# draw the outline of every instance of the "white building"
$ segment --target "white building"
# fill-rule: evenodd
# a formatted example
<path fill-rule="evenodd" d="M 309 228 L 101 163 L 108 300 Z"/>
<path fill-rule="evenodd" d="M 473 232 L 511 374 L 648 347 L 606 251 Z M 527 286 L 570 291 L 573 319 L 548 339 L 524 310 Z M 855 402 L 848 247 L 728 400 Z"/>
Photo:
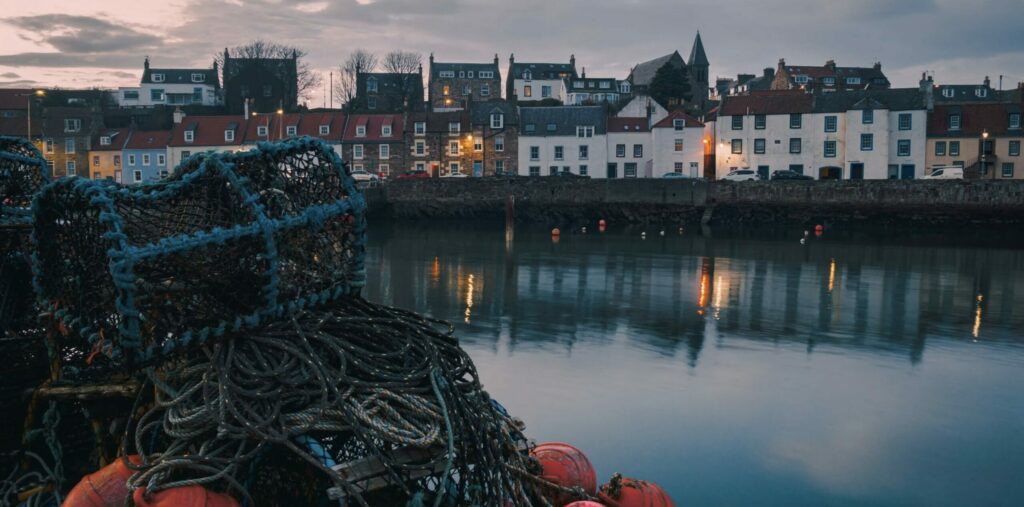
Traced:
<path fill-rule="evenodd" d="M 608 164 L 606 118 L 604 106 L 569 106 L 565 107 L 520 107 L 519 112 L 521 129 L 518 142 L 518 170 L 520 176 L 548 176 L 564 172 L 596 178 L 606 178 Z"/>
<path fill-rule="evenodd" d="M 624 92 L 621 90 L 629 90 L 630 84 L 626 81 L 622 81 L 611 78 L 586 78 L 585 70 L 580 77 L 563 79 L 559 94 L 559 100 L 566 105 L 586 105 L 606 103 L 615 104 L 628 95 L 628 91 Z"/>
<path fill-rule="evenodd" d="M 919 178 L 925 174 L 927 108 L 924 93 L 916 89 L 875 90 L 813 94 L 800 91 L 769 91 L 726 97 L 720 109 L 715 128 L 716 152 L 716 174 L 718 179 L 735 169 L 753 169 L 767 179 L 773 171 L 788 169 L 822 179 L 904 179 Z"/>
<path fill-rule="evenodd" d="M 653 176 L 653 155 L 651 126 L 647 117 L 618 117 L 608 118 L 607 148 L 608 158 L 606 177 L 611 178 L 648 178 Z"/>
<path fill-rule="evenodd" d="M 705 149 L 704 126 L 700 121 L 680 111 L 675 111 L 651 127 L 653 167 L 651 177 L 661 177 L 670 172 L 679 173 L 691 178 L 703 177 L 703 165 Z"/>
<path fill-rule="evenodd" d="M 561 94 L 565 79 L 577 78 L 574 54 L 568 64 L 552 63 L 516 63 L 513 54 L 510 58 L 509 70 L 506 79 L 506 90 L 505 98 L 510 100 L 514 95 L 519 102 L 535 102 L 545 100 L 561 100 Z"/>
<path fill-rule="evenodd" d="M 621 117 L 649 117 L 651 125 L 658 123 L 669 115 L 668 110 L 662 106 L 655 100 L 649 96 L 645 95 L 638 95 L 631 98 L 629 102 L 620 109 L 616 116 Z"/>
<path fill-rule="evenodd" d="M 192 105 L 215 106 L 222 102 L 217 63 L 210 69 L 160 69 L 150 68 L 148 56 L 144 64 L 144 71 L 139 87 L 123 87 L 118 89 L 116 98 L 120 107 L 151 107 L 159 105 Z"/>

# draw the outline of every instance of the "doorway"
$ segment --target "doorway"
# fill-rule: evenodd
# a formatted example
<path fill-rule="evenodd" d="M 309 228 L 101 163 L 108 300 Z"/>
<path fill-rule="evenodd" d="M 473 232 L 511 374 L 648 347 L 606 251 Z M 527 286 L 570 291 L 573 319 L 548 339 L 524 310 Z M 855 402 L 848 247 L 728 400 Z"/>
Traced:
<path fill-rule="evenodd" d="M 608 163 L 607 168 L 607 178 L 612 179 L 618 177 L 617 172 L 617 163 Z"/>
<path fill-rule="evenodd" d="M 842 179 L 842 168 L 833 166 L 827 166 L 819 168 L 819 180 L 838 180 Z"/>

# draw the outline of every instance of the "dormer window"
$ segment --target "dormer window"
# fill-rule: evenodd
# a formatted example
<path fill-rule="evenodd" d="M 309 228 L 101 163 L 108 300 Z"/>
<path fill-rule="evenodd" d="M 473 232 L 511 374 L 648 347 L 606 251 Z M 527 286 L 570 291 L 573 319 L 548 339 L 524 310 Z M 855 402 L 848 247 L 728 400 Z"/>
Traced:
<path fill-rule="evenodd" d="M 961 124 L 961 116 L 958 114 L 951 114 L 948 118 L 948 130 L 960 130 Z"/>
<path fill-rule="evenodd" d="M 625 81 L 620 84 L 620 92 L 623 93 L 630 93 L 630 83 Z"/>
<path fill-rule="evenodd" d="M 461 130 L 461 126 L 460 123 L 456 122 L 450 122 L 449 125 L 449 134 L 456 135 L 460 134 Z"/>
<path fill-rule="evenodd" d="M 192 73 L 191 75 L 191 79 L 193 83 L 201 83 L 205 82 L 205 74 L 201 73 Z"/>
<path fill-rule="evenodd" d="M 472 71 L 468 71 L 467 76 L 469 78 L 474 78 L 474 71 L 470 70 Z"/>
<path fill-rule="evenodd" d="M 111 143 L 111 137 L 107 136 L 101 136 L 100 139 L 100 145 L 103 146 L 109 146 Z"/>
<path fill-rule="evenodd" d="M 414 127 L 414 133 L 417 135 L 424 135 L 426 131 L 426 123 L 424 122 L 415 122 Z"/>
<path fill-rule="evenodd" d="M 319 135 L 323 136 L 324 135 L 328 135 L 330 132 L 330 126 L 328 125 L 320 125 L 319 128 Z"/>
<path fill-rule="evenodd" d="M 528 70 L 523 72 L 523 79 L 527 81 L 533 80 L 532 79 L 532 72 Z"/>
<path fill-rule="evenodd" d="M 674 119 L 673 122 L 673 127 L 675 131 L 682 131 L 684 128 L 685 124 L 685 120 L 683 119 Z"/>
<path fill-rule="evenodd" d="M 578 88 L 584 88 L 585 85 L 583 81 L 576 81 L 573 83 L 573 87 Z"/>
<path fill-rule="evenodd" d="M 264 125 L 261 125 L 257 127 L 257 134 L 258 136 L 262 136 L 264 137 L 268 135 L 268 127 Z"/>
<path fill-rule="evenodd" d="M 610 89 L 611 87 L 611 83 L 607 81 L 602 81 L 599 86 L 603 89 Z"/>
<path fill-rule="evenodd" d="M 454 71 L 440 71 L 439 73 L 439 77 L 444 78 L 453 78 L 456 76 L 455 75 Z"/>
<path fill-rule="evenodd" d="M 955 93 L 954 89 L 946 87 L 948 88 L 942 88 L 942 96 L 946 98 L 950 98 L 954 97 Z"/>
<path fill-rule="evenodd" d="M 847 84 L 850 85 L 860 85 L 861 83 L 861 78 L 859 77 L 851 77 L 847 78 Z"/>
<path fill-rule="evenodd" d="M 190 130 L 188 130 L 184 132 L 184 140 L 186 143 L 190 143 L 194 142 L 194 131 Z"/>
<path fill-rule="evenodd" d="M 794 82 L 798 84 L 805 84 L 809 82 L 809 77 L 805 75 L 798 75 L 794 77 Z"/>
<path fill-rule="evenodd" d="M 553 123 L 548 123 L 546 126 L 546 130 L 549 132 L 553 132 L 557 131 L 557 124 Z"/>
<path fill-rule="evenodd" d="M 366 126 L 364 125 L 357 125 L 356 128 L 356 137 L 365 137 L 366 135 Z"/>
<path fill-rule="evenodd" d="M 499 129 L 503 128 L 503 114 L 496 113 L 490 115 L 490 125 L 492 129 Z"/>
<path fill-rule="evenodd" d="M 985 98 L 987 95 L 987 89 L 982 87 L 978 87 L 980 88 L 976 88 L 975 93 L 976 97 L 981 98 Z"/>
<path fill-rule="evenodd" d="M 384 137 L 390 137 L 392 134 L 392 126 L 389 124 L 385 124 L 387 125 L 382 125 L 381 130 L 381 135 Z"/>
<path fill-rule="evenodd" d="M 291 125 L 286 127 L 286 132 L 288 136 L 296 136 L 297 134 L 297 128 L 295 125 Z"/>
<path fill-rule="evenodd" d="M 373 77 L 370 77 L 367 81 L 367 91 L 370 92 L 377 92 L 378 90 L 378 86 L 377 79 Z"/>
<path fill-rule="evenodd" d="M 834 86 L 835 84 L 835 78 L 833 77 L 827 77 L 823 78 L 823 84 L 827 86 Z"/>
<path fill-rule="evenodd" d="M 595 128 L 592 126 L 577 126 L 577 137 L 582 138 L 589 138 L 593 137 Z M 553 130 L 551 127 L 555 124 L 549 124 L 548 129 Z"/>
<path fill-rule="evenodd" d="M 224 138 L 225 142 L 233 142 L 235 138 L 235 131 L 230 129 L 224 131 Z"/>
<path fill-rule="evenodd" d="M 162 73 L 153 73 L 152 76 L 152 81 L 156 83 L 160 83 L 165 81 L 165 75 Z"/>

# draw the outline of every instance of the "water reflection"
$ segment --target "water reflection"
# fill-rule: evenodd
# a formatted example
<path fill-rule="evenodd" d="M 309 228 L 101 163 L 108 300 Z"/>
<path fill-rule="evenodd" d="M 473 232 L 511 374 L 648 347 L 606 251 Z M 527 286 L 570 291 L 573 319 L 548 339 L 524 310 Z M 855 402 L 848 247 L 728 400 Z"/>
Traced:
<path fill-rule="evenodd" d="M 705 339 L 721 335 L 759 341 L 805 343 L 808 354 L 824 344 L 842 348 L 879 350 L 904 354 L 913 364 L 922 360 L 929 339 L 983 339 L 995 342 L 1016 342 L 1021 339 L 1013 330 L 1024 326 L 1024 313 L 1014 305 L 1015 295 L 1024 283 L 1024 255 L 1018 250 L 900 246 L 814 240 L 804 247 L 799 242 L 672 235 L 639 242 L 633 234 L 572 234 L 556 244 L 543 232 L 437 228 L 412 227 L 398 229 L 374 228 L 368 250 L 368 266 L 372 273 L 366 294 L 371 299 L 472 325 L 471 340 L 496 342 L 506 326 L 511 349 L 541 341 L 571 347 L 578 340 L 606 341 L 619 330 L 628 330 L 628 338 L 669 356 L 683 353 L 691 365 L 697 366 Z M 532 323 L 524 333 L 521 322 Z"/>

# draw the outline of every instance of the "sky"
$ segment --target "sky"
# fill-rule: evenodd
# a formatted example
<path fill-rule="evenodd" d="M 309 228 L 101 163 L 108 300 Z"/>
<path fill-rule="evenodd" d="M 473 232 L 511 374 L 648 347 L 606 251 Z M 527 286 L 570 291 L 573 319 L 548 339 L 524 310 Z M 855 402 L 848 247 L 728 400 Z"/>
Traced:
<path fill-rule="evenodd" d="M 66 88 L 137 86 L 147 54 L 154 67 L 210 67 L 216 52 L 260 38 L 305 49 L 311 66 L 327 77 L 356 47 L 382 54 L 394 48 L 435 55 L 438 61 L 489 62 L 498 53 L 504 69 L 512 52 L 518 61 L 563 62 L 575 53 L 578 68 L 585 67 L 588 76 L 625 78 L 633 65 L 678 50 L 687 59 L 696 33 L 699 29 L 711 64 L 710 76 L 733 77 L 739 73 L 759 74 L 783 58 L 791 65 L 820 65 L 832 58 L 841 66 L 869 66 L 879 60 L 894 86 L 916 86 L 922 72 L 932 72 L 937 83 L 980 83 L 987 74 L 996 87 L 1002 74 L 1005 89 L 1024 81 L 1024 17 L 1020 0 L 619 0 L 101 0 L 0 0 L 0 87 L 60 86 Z M 322 91 L 309 97 L 311 107 L 323 103 Z"/>

